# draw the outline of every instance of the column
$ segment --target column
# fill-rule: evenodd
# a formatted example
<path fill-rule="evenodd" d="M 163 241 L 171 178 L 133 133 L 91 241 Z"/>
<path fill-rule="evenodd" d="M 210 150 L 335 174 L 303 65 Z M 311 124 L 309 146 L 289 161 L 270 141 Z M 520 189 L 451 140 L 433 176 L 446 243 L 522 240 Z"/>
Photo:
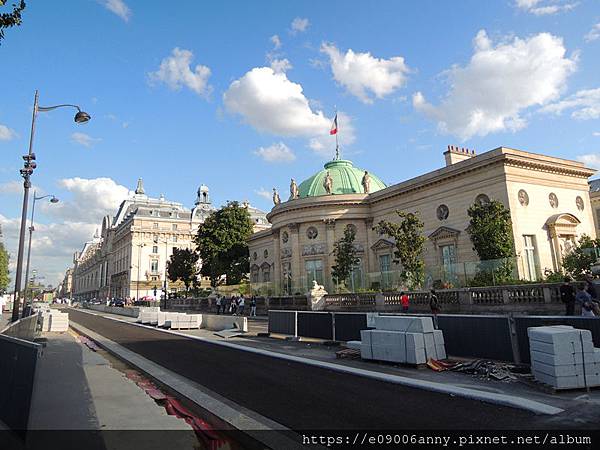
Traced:
<path fill-rule="evenodd" d="M 373 218 L 366 218 L 364 222 L 365 222 L 365 230 L 366 236 L 364 256 L 365 261 L 364 264 L 364 270 L 368 273 L 364 275 L 368 285 L 370 285 L 370 278 L 369 274 L 376 271 L 376 270 L 373 264 L 374 256 L 373 258 L 371 247 L 373 244 L 371 236 L 373 223 Z"/>
<path fill-rule="evenodd" d="M 324 255 L 323 262 L 323 273 L 325 288 L 328 292 L 334 292 L 334 285 L 331 274 L 332 272 L 331 266 L 334 265 L 334 257 L 332 254 L 334 249 L 335 237 L 335 219 L 324 219 L 326 230 L 326 251 Z"/>
<path fill-rule="evenodd" d="M 274 295 L 279 295 L 281 288 L 281 260 L 280 237 L 280 229 L 272 230 L 273 250 L 274 254 L 273 256 L 274 266 L 272 272 L 272 281 L 273 291 Z"/>
<path fill-rule="evenodd" d="M 292 251 L 291 265 L 292 277 L 292 293 L 299 292 L 303 292 L 305 287 L 301 285 L 301 276 L 302 272 L 301 268 L 300 257 L 301 253 L 299 239 L 299 223 L 292 223 L 288 225 L 290 232 L 290 239 Z"/>

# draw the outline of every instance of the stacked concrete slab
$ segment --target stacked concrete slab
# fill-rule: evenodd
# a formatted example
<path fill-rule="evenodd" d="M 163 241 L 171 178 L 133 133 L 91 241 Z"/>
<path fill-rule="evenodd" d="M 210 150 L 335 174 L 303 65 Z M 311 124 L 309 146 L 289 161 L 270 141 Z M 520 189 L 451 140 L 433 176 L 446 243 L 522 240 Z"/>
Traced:
<path fill-rule="evenodd" d="M 42 312 L 42 331 L 49 332 L 65 332 L 68 330 L 69 322 L 68 314 L 55 309 L 48 309 Z"/>
<path fill-rule="evenodd" d="M 431 317 L 395 316 L 378 316 L 374 318 L 375 330 L 361 330 L 361 358 L 366 359 L 413 364 L 425 364 L 429 358 L 438 360 L 446 358 L 443 334 L 442 330 L 435 330 Z"/>
<path fill-rule="evenodd" d="M 535 379 L 558 389 L 569 389 L 600 386 L 600 348 L 594 348 L 591 332 L 587 330 L 576 329 L 570 326 L 546 326 L 528 328 L 528 333 L 530 348 L 531 369 Z"/>

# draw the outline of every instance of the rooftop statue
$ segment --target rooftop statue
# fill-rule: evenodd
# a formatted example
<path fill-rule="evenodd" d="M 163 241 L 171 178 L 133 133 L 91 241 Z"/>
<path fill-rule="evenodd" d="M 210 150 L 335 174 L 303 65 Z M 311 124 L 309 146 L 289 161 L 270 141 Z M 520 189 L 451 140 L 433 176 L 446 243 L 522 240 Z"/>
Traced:
<path fill-rule="evenodd" d="M 330 171 L 327 171 L 323 182 L 323 186 L 327 194 L 332 194 L 333 186 L 333 180 L 329 172 Z"/>
<path fill-rule="evenodd" d="M 277 188 L 273 188 L 273 201 L 274 205 L 277 205 L 281 203 L 280 197 L 276 189 Z"/>
<path fill-rule="evenodd" d="M 290 187 L 290 200 L 296 199 L 300 196 L 299 195 L 298 187 L 294 179 L 292 177 Z"/>
<path fill-rule="evenodd" d="M 364 173 L 361 184 L 362 184 L 364 191 L 365 194 L 369 194 L 370 192 L 371 178 L 368 172 L 368 171 L 365 170 Z"/>

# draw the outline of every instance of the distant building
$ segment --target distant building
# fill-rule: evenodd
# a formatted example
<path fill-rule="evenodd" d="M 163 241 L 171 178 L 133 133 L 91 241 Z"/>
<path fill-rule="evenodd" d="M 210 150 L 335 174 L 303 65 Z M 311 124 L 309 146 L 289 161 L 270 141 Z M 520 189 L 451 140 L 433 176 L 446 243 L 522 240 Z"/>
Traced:
<path fill-rule="evenodd" d="M 466 230 L 469 224 L 468 209 L 475 202 L 500 201 L 510 211 L 516 252 L 516 275 L 523 279 L 539 280 L 546 270 L 561 270 L 563 256 L 571 249 L 577 238 L 584 234 L 595 237 L 600 215 L 600 191 L 592 189 L 592 201 L 587 179 L 596 172 L 578 162 L 502 147 L 477 155 L 472 151 L 450 146 L 445 153 L 446 167 L 388 186 L 373 174 L 369 174 L 365 183 L 365 171 L 355 167 L 351 161 L 335 160 L 325 163 L 325 168 L 298 185 L 298 197 L 275 205 L 267 216 L 272 228 L 254 234 L 249 241 L 252 284 L 274 293 L 306 292 L 314 281 L 332 291 L 331 269 L 334 264 L 333 244 L 342 237 L 346 226 L 354 227 L 356 234 L 355 246 L 360 260 L 354 270 L 351 281 L 354 289 L 384 289 L 394 287 L 392 276 L 399 268 L 394 262 L 394 243 L 385 236 L 378 235 L 372 228 L 381 220 L 398 221 L 396 210 L 418 213 L 424 225 L 425 246 L 423 256 L 426 269 L 426 286 L 446 283 L 458 287 L 478 269 L 479 261 Z"/>
<path fill-rule="evenodd" d="M 165 286 L 166 264 L 175 248 L 195 248 L 194 238 L 200 225 L 215 209 L 211 203 L 208 186 L 202 185 L 198 190 L 193 209 L 188 209 L 180 203 L 167 200 L 162 195 L 158 198 L 151 198 L 145 194 L 142 180 L 140 179 L 134 194 L 122 202 L 115 217 L 106 216 L 103 220 L 100 233 L 97 232 L 93 239 L 85 243 L 82 250 L 74 254 L 73 283 L 73 297 L 78 300 L 115 298 L 136 298 L 160 296 Z M 251 215 L 258 224 L 268 223 L 264 213 L 252 208 Z M 173 292 L 183 289 L 183 282 L 174 283 L 167 281 L 167 292 Z M 210 282 L 205 278 L 200 281 L 206 286 Z"/>

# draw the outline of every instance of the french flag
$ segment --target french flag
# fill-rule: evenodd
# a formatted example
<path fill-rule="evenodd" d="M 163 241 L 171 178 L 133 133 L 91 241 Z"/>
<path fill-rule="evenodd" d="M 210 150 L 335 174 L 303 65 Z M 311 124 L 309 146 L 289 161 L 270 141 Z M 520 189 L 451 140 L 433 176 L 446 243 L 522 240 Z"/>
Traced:
<path fill-rule="evenodd" d="M 334 135 L 337 134 L 338 130 L 337 116 L 337 112 L 333 121 L 332 126 L 330 130 L 330 135 Z"/>

